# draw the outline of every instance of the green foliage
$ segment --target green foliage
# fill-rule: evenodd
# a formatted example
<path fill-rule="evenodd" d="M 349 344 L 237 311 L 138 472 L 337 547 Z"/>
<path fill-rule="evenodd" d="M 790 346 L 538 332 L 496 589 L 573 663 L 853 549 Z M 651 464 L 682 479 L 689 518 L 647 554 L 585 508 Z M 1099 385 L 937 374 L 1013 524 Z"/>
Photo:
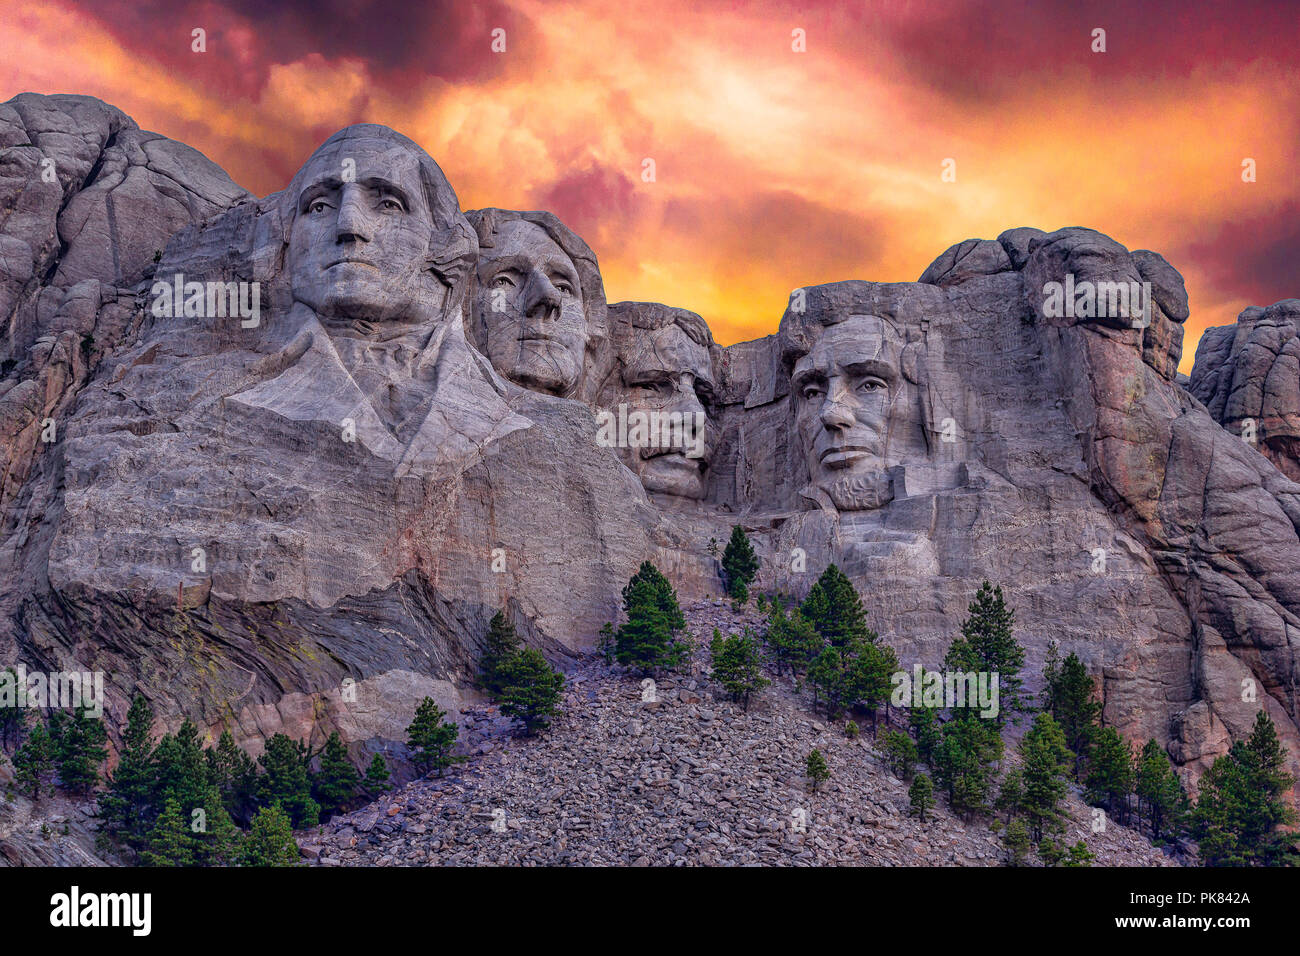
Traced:
<path fill-rule="evenodd" d="M 363 792 L 366 797 L 372 799 L 391 788 L 390 779 L 390 774 L 385 761 L 381 754 L 375 753 L 367 768 L 362 785 Z"/>
<path fill-rule="evenodd" d="M 1086 784 L 1088 801 L 1095 805 L 1104 804 L 1113 818 L 1122 825 L 1127 821 L 1129 798 L 1135 786 L 1134 761 L 1130 746 L 1115 729 L 1110 727 L 1098 730 L 1094 735 Z"/>
<path fill-rule="evenodd" d="M 346 808 L 356 797 L 360 782 L 360 776 L 349 760 L 346 747 L 337 731 L 329 736 L 319 760 L 319 769 L 312 782 L 312 793 L 325 819 Z"/>
<path fill-rule="evenodd" d="M 225 807 L 220 794 L 215 787 L 209 787 L 200 808 L 202 814 L 198 816 L 191 812 L 190 832 L 194 863 L 203 866 L 228 866 L 237 865 L 241 856 L 243 835 L 231 818 Z"/>
<path fill-rule="evenodd" d="M 257 797 L 257 763 L 241 748 L 236 745 L 230 731 L 224 730 L 219 740 L 218 745 L 205 751 L 209 784 L 215 787 L 228 814 L 234 819 L 243 823 L 249 823 L 256 811 Z"/>
<path fill-rule="evenodd" d="M 148 845 L 142 856 L 143 861 L 147 866 L 164 867 L 186 867 L 194 864 L 193 848 L 188 826 L 179 801 L 169 797 L 148 835 Z"/>
<path fill-rule="evenodd" d="M 1088 849 L 1085 842 L 1081 841 L 1067 848 L 1063 841 L 1059 842 L 1049 837 L 1042 840 L 1038 846 L 1038 854 L 1047 866 L 1082 867 L 1089 866 L 1095 857 Z"/>
<path fill-rule="evenodd" d="M 1013 637 L 1014 613 L 1006 606 L 1001 589 L 985 581 L 968 609 L 968 617 L 962 626 L 962 636 L 952 642 L 945 658 L 945 670 L 997 674 L 999 685 L 999 709 L 995 720 L 1000 726 L 1007 714 L 1023 707 L 1020 671 L 1024 663 L 1025 650 Z"/>
<path fill-rule="evenodd" d="M 934 804 L 933 794 L 934 788 L 930 777 L 925 774 L 917 774 L 909 789 L 909 813 L 918 817 L 922 824 L 926 823 L 929 810 L 933 808 Z"/>
<path fill-rule="evenodd" d="M 295 830 L 315 826 L 319 823 L 320 806 L 311 796 L 312 784 L 309 766 L 311 756 L 305 744 L 293 740 L 283 733 L 277 733 L 268 740 L 265 751 L 258 760 L 263 772 L 258 781 L 260 801 L 264 804 L 278 804 L 289 815 Z"/>
<path fill-rule="evenodd" d="M 748 586 L 754 578 L 759 567 L 759 561 L 749 540 L 742 528 L 738 525 L 733 527 L 732 534 L 723 554 L 722 565 L 728 593 L 734 599 L 742 603 L 748 598 Z"/>
<path fill-rule="evenodd" d="M 820 651 L 823 641 L 814 627 L 797 608 L 789 616 L 780 600 L 773 600 L 771 607 L 766 638 L 774 659 L 778 675 L 787 667 L 795 676 L 807 670 L 810 663 Z"/>
<path fill-rule="evenodd" d="M 689 646 L 677 639 L 677 632 L 685 627 L 685 619 L 678 604 L 675 592 L 666 578 L 650 562 L 645 561 L 623 590 L 624 612 L 628 621 L 618 629 L 615 640 L 615 656 L 620 664 L 637 669 L 648 675 L 659 669 L 676 669 L 689 655 Z"/>
<path fill-rule="evenodd" d="M 434 770 L 440 775 L 445 768 L 461 761 L 465 758 L 453 756 L 451 752 L 458 738 L 459 728 L 455 722 L 444 722 L 446 714 L 432 698 L 426 697 L 418 704 L 413 721 L 407 728 L 408 744 L 412 752 L 412 762 L 424 775 Z"/>
<path fill-rule="evenodd" d="M 927 707 L 912 707 L 909 712 L 909 722 L 917 747 L 918 759 L 933 768 L 942 740 L 942 732 L 936 709 Z"/>
<path fill-rule="evenodd" d="M 1003 842 L 1010 854 L 1009 863 L 1017 867 L 1025 863 L 1031 843 L 1029 828 L 1025 820 L 1021 818 L 1014 818 L 1009 822 L 1003 835 Z"/>
<path fill-rule="evenodd" d="M 913 767 L 917 759 L 917 751 L 916 746 L 911 737 L 904 733 L 894 730 L 888 730 L 882 737 L 882 749 L 885 755 L 887 764 L 895 776 L 905 780 L 911 777 Z"/>
<path fill-rule="evenodd" d="M 854 720 L 849 720 L 845 726 L 845 732 L 848 739 L 852 740 L 857 738 L 861 732 L 859 726 Z"/>
<path fill-rule="evenodd" d="M 1068 771 L 1069 754 L 1061 727 L 1049 714 L 1039 713 L 1021 744 L 1023 791 L 1019 806 L 1025 815 L 1034 841 L 1042 841 L 1045 833 L 1059 831 L 1064 814 L 1060 808 L 1060 803 L 1067 793 L 1068 785 L 1065 776 Z"/>
<path fill-rule="evenodd" d="M 12 757 L 18 789 L 33 798 L 38 798 L 43 787 L 51 794 L 55 791 L 51 781 L 55 764 L 55 744 L 44 724 L 39 721 L 29 733 L 27 739 Z"/>
<path fill-rule="evenodd" d="M 501 712 L 522 721 L 525 734 L 530 735 L 549 725 L 550 720 L 558 714 L 565 678 L 547 662 L 541 653 L 534 648 L 527 648 L 508 658 L 502 669 Z"/>
<path fill-rule="evenodd" d="M 1006 773 L 1000 785 L 997 799 L 994 805 L 995 809 L 1006 814 L 1008 825 L 1024 810 L 1025 798 L 1024 773 L 1020 768 L 1013 768 Z M 1028 834 L 1024 844 L 1028 846 Z"/>
<path fill-rule="evenodd" d="M 864 640 L 874 644 L 878 637 L 866 626 L 866 615 L 859 596 L 850 581 L 835 564 L 830 564 L 815 583 L 801 606 L 802 615 L 825 641 L 838 649 L 859 640 Z"/>
<path fill-rule="evenodd" d="M 72 793 L 87 794 L 100 785 L 99 768 L 107 758 L 108 735 L 101 718 L 90 716 L 83 704 L 71 715 L 58 711 L 53 713 L 50 725 L 58 776 L 62 787 Z"/>
<path fill-rule="evenodd" d="M 282 867 L 299 865 L 300 851 L 295 841 L 289 814 L 277 803 L 261 809 L 253 820 L 241 851 L 240 861 L 243 866 L 258 867 Z"/>
<path fill-rule="evenodd" d="M 153 753 L 154 747 L 150 732 L 153 719 L 152 709 L 144 697 L 136 695 L 129 710 L 118 763 L 106 792 L 99 800 L 99 816 L 106 828 L 117 833 L 128 844 L 138 846 L 146 835 L 154 801 L 154 785 L 157 774 Z"/>
<path fill-rule="evenodd" d="M 807 756 L 805 768 L 805 773 L 815 793 L 821 785 L 830 778 L 830 771 L 824 756 L 819 749 L 813 749 Z"/>
<path fill-rule="evenodd" d="M 751 695 L 770 685 L 771 681 L 763 676 L 761 654 L 758 641 L 747 627 L 741 635 L 729 635 L 724 638 L 716 628 L 711 648 L 713 676 L 733 699 L 741 703 L 747 712 Z"/>
<path fill-rule="evenodd" d="M 964 717 L 950 721 L 943 726 L 942 740 L 933 759 L 933 767 L 937 780 L 947 791 L 951 807 L 968 819 L 974 814 L 989 810 L 989 799 L 996 765 L 1003 753 L 1003 745 L 1000 734 L 992 722 L 973 717 Z"/>
<path fill-rule="evenodd" d="M 1058 669 L 1054 663 L 1055 645 L 1053 644 L 1045 673 L 1044 702 L 1048 711 L 1062 728 L 1066 745 L 1075 754 L 1073 770 L 1075 780 L 1080 778 L 1083 766 L 1090 756 L 1093 738 L 1098 729 L 1102 706 L 1094 697 L 1095 692 L 1094 683 L 1080 659 L 1072 652 Z"/>
<path fill-rule="evenodd" d="M 1287 801 L 1287 793 L 1295 781 L 1285 770 L 1286 756 L 1271 720 L 1263 710 L 1257 713 L 1251 735 L 1246 742 L 1235 742 L 1226 756 L 1218 758 L 1200 780 L 1198 800 L 1192 818 L 1192 831 L 1198 842 L 1203 861 L 1210 866 L 1266 865 L 1293 862 L 1290 844 L 1293 838 L 1277 829 L 1295 823 L 1295 813 Z"/>
<path fill-rule="evenodd" d="M 0 745 L 11 747 L 16 745 L 26 725 L 26 711 L 18 705 L 18 676 L 12 668 L 7 667 L 0 671 L 0 687 L 5 691 L 0 696 Z"/>
<path fill-rule="evenodd" d="M 497 611 L 490 622 L 484 651 L 480 659 L 479 685 L 494 698 L 499 697 L 505 685 L 504 666 L 519 651 L 520 642 L 513 624 L 507 621 L 503 611 Z"/>
<path fill-rule="evenodd" d="M 168 799 L 174 799 L 183 810 L 201 805 L 209 785 L 207 762 L 196 725 L 186 719 L 174 735 L 163 735 L 153 753 L 156 776 L 153 788 L 154 804 L 152 812 L 154 816 L 162 812 Z"/>
<path fill-rule="evenodd" d="M 1151 828 L 1153 841 L 1160 842 L 1166 835 L 1176 839 L 1185 827 L 1188 802 L 1186 792 L 1173 769 L 1167 754 L 1153 738 L 1143 748 L 1137 760 L 1134 789 L 1137 795 L 1139 815 L 1145 816 Z"/>

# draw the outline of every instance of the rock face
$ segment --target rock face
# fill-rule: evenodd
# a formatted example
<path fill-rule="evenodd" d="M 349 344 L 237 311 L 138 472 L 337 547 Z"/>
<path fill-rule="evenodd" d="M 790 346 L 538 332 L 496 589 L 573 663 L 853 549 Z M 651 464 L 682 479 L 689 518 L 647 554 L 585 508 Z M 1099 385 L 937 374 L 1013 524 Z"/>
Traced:
<path fill-rule="evenodd" d="M 1290 478 L 1300 481 L 1300 299 L 1285 299 L 1266 308 L 1250 307 L 1242 312 L 1235 325 L 1208 328 L 1199 343 L 1189 389 L 1225 428 L 1252 444 Z"/>
<path fill-rule="evenodd" d="M 115 110 L 84 98 L 23 97 L 3 109 L 82 132 L 57 139 L 70 155 L 96 154 L 70 189 L 80 212 L 6 219 L 3 281 L 12 289 L 3 420 L 7 440 L 0 643 L 32 670 L 104 670 L 115 719 L 138 687 L 168 724 L 186 715 L 250 744 L 279 729 L 298 737 L 340 730 L 356 749 L 397 749 L 418 698 L 430 694 L 448 708 L 473 701 L 470 679 L 490 615 L 504 605 L 528 640 L 556 658 L 591 649 L 637 564 L 655 560 L 687 600 L 720 594 L 718 560 L 707 548 L 742 523 L 763 560 L 757 587 L 801 595 L 832 560 L 854 579 L 878 629 L 906 664 L 938 665 L 982 580 L 1001 583 L 1015 611 L 1032 686 L 1051 639 L 1083 658 L 1103 689 L 1106 721 L 1132 739 L 1156 738 L 1194 776 L 1266 707 L 1295 753 L 1300 626 L 1300 485 L 1217 423 L 1174 379 L 1188 307 L 1181 276 L 1155 252 L 1130 251 L 1091 229 L 1017 230 L 951 247 L 914 283 L 840 282 L 795 290 L 776 336 L 719 349 L 699 315 L 655 303 L 606 304 L 595 254 L 552 215 L 488 209 L 465 215 L 439 167 L 415 143 L 381 126 L 348 127 L 322 145 L 283 192 L 254 201 L 185 147 L 138 132 Z M 76 245 L 100 205 L 124 217 L 105 170 L 119 169 L 141 226 L 92 255 Z M 7 183 L 9 208 L 37 202 L 41 146 L 15 144 L 32 175 Z M 83 326 L 97 331 L 87 356 L 76 342 Z M 37 442 L 43 418 L 56 424 L 53 441 Z M 65 247 L 40 230 L 56 219 Z"/>

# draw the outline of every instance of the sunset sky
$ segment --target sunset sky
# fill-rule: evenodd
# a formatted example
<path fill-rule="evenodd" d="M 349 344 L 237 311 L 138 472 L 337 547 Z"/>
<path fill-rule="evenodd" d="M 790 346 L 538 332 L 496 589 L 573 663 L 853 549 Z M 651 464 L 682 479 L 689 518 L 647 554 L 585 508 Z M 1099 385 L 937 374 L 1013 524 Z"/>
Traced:
<path fill-rule="evenodd" d="M 1300 15 L 1294 2 L 1272 3 L 995 3 L 871 2 L 810 4 L 495 0 L 491 2 L 141 2 L 2 2 L 0 101 L 23 91 L 92 94 L 123 109 L 141 125 L 200 149 L 258 195 L 281 189 L 315 146 L 342 125 L 364 121 L 388 124 L 421 143 L 444 169 L 465 207 L 549 208 L 587 239 L 600 258 L 609 298 L 659 300 L 701 313 L 724 345 L 773 332 L 793 287 L 847 278 L 911 282 L 949 244 L 1018 226 L 1098 228 L 1128 247 L 1158 250 L 1186 277 L 1191 303 L 1182 368 L 1187 371 L 1202 328 L 1232 322 L 1243 307 L 1300 295 Z M 1093 53 L 1092 30 L 1105 28 L 1107 53 Z M 1255 159 L 1258 182 L 1242 182 L 1242 161 Z M 191 51 L 193 29 L 206 30 L 206 53 Z M 957 182 L 940 180 L 944 159 L 955 159 Z M 806 53 L 791 49 L 794 30 L 805 31 Z M 490 49 L 497 28 L 505 30 L 505 53 Z M 646 158 L 655 160 L 655 182 L 641 178 Z"/>

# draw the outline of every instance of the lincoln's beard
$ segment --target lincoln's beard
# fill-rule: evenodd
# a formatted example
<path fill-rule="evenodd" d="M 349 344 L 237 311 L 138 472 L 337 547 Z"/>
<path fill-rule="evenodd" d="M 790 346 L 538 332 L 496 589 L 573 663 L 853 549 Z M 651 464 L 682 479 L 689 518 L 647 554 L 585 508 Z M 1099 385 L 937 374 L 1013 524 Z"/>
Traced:
<path fill-rule="evenodd" d="M 882 470 L 847 476 L 831 481 L 823 480 L 818 483 L 819 487 L 828 494 L 836 508 L 841 511 L 857 511 L 878 509 L 892 501 L 894 496 L 891 479 L 887 471 Z"/>

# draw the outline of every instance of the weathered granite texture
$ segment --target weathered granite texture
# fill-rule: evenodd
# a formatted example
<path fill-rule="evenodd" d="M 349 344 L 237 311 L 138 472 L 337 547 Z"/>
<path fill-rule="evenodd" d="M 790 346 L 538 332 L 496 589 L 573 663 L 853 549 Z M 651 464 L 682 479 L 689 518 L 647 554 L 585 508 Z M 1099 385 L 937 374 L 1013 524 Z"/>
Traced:
<path fill-rule="evenodd" d="M 1235 325 L 1207 328 L 1200 341 L 1188 389 L 1225 428 L 1252 444 L 1290 478 L 1300 481 L 1300 299 L 1285 299 L 1265 308 L 1249 307 L 1241 313 Z"/>
<path fill-rule="evenodd" d="M 1101 683 L 1107 721 L 1132 739 L 1157 738 L 1195 775 L 1266 707 L 1297 751 L 1296 647 L 1300 640 L 1300 486 L 1212 418 L 1175 380 L 1188 304 L 1181 276 L 1155 252 L 1132 252 L 1091 229 L 1017 230 L 951 247 L 914 283 L 840 282 L 795 290 L 776 336 L 720 349 L 695 313 L 647 302 L 606 305 L 594 253 L 550 214 L 483 210 L 465 217 L 439 167 L 414 143 L 384 127 L 357 126 L 330 137 L 284 192 L 253 201 L 195 154 L 156 138 L 145 155 L 189 156 L 155 192 L 132 193 L 136 218 L 168 236 L 100 244 L 95 254 L 47 238 L 58 204 L 29 225 L 5 219 L 4 282 L 19 290 L 8 312 L 6 424 L 5 542 L 0 553 L 0 649 L 34 667 L 105 670 L 115 717 L 139 688 L 171 724 L 184 714 L 250 742 L 278 729 L 301 737 L 340 729 L 357 749 L 395 748 L 421 695 L 454 706 L 464 699 L 489 616 L 504 604 L 528 639 L 556 658 L 591 648 L 638 562 L 654 559 L 687 599 L 720 594 L 717 556 L 707 546 L 744 524 L 764 561 L 757 586 L 801 595 L 830 560 L 858 584 L 875 626 L 908 663 L 938 665 L 982 579 L 1000 582 L 1014 607 L 1033 685 L 1050 639 L 1080 654 Z M 257 283 L 258 318 L 160 311 L 154 281 Z M 619 408 L 680 413 L 705 423 L 696 450 L 601 440 L 600 424 Z M 1050 282 L 1150 284 L 1144 317 L 1063 315 L 1046 306 Z M 81 98 L 27 98 L 3 109 L 53 115 L 113 156 L 130 123 L 112 108 Z M 68 367 L 28 403 L 7 398 L 49 366 Z M 41 195 L 30 175 L 5 182 L 8 209 Z M 111 164 L 90 159 L 67 207 L 93 190 Z M 114 316 L 81 364 L 75 336 Z M 37 418 L 54 417 L 58 438 L 36 447 Z"/>

